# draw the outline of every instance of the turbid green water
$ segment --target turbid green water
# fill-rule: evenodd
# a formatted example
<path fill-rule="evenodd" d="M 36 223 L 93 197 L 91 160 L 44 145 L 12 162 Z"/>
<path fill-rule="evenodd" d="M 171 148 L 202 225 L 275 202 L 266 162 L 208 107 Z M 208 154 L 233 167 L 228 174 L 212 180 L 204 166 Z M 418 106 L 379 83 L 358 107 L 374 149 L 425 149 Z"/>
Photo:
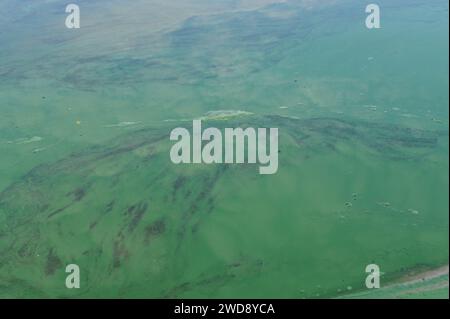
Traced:
<path fill-rule="evenodd" d="M 357 1 L 323 1 L 272 3 L 268 1 L 179 1 L 168 7 L 157 1 L 136 1 L 134 6 L 117 1 L 80 1 L 82 28 L 76 31 L 64 28 L 64 4 L 59 1 L 21 4 L 4 0 L 0 2 L 0 111 L 0 297 L 269 297 L 310 298 L 341 297 L 354 292 L 367 296 L 365 266 L 374 262 L 382 268 L 382 286 L 418 269 L 425 270 L 448 264 L 448 1 L 381 1 L 382 29 L 366 30 L 364 5 Z M 204 121 L 204 126 L 231 127 L 279 127 L 280 136 L 279 171 L 274 175 L 259 175 L 257 165 L 173 165 L 169 158 L 169 133 L 175 126 L 191 127 L 191 120 L 217 110 L 242 110 L 253 114 Z M 65 288 L 65 264 L 78 263 L 82 273 L 80 290 Z M 418 297 L 448 297 L 448 285 L 424 294 Z M 381 290 L 371 297 L 393 297 L 392 292 Z"/>

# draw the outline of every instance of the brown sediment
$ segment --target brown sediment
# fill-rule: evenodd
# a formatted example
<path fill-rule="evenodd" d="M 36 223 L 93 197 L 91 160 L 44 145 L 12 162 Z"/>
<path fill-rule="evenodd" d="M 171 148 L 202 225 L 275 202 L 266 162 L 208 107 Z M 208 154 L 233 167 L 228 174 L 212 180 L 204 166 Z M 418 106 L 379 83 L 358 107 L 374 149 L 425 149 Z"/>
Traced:
<path fill-rule="evenodd" d="M 124 237 L 122 233 L 120 232 L 117 239 L 114 241 L 113 246 L 113 268 L 117 268 L 121 266 L 122 261 L 128 258 L 129 256 L 129 252 L 126 247 L 124 243 Z"/>
<path fill-rule="evenodd" d="M 391 124 L 387 124 L 372 122 L 347 120 L 336 118 L 322 118 L 298 119 L 288 118 L 277 116 L 267 116 L 273 121 L 281 127 L 286 127 L 289 135 L 291 135 L 299 146 L 317 149 L 322 146 L 334 151 L 336 150 L 334 146 L 338 141 L 348 140 L 352 139 L 360 142 L 381 155 L 394 159 L 403 159 L 407 158 L 420 157 L 416 153 L 411 154 L 406 150 L 415 148 L 424 150 L 431 149 L 437 146 L 439 136 L 449 134 L 445 132 L 430 131 L 398 126 Z M 326 143 L 316 137 L 327 137 Z"/>
<path fill-rule="evenodd" d="M 207 215 L 213 212 L 215 205 L 213 197 L 209 197 L 206 201 L 205 206 L 206 204 L 204 211 L 206 215 Z M 196 233 L 198 230 L 201 224 L 202 220 L 200 219 L 196 221 L 196 222 L 193 226 L 192 224 L 191 231 L 192 233 Z"/>
<path fill-rule="evenodd" d="M 150 144 L 146 141 L 138 143 L 127 145 L 110 149 L 103 153 L 98 155 L 95 159 L 96 160 L 100 160 L 109 157 L 122 154 L 122 153 L 126 153 L 148 144 Z"/>
<path fill-rule="evenodd" d="M 172 199 L 175 200 L 176 195 L 180 188 L 182 188 L 186 183 L 187 179 L 186 177 L 181 175 L 177 177 L 173 184 Z"/>
<path fill-rule="evenodd" d="M 28 257 L 32 256 L 32 250 L 30 248 L 30 243 L 26 243 L 20 247 L 18 251 L 18 255 L 23 258 L 24 257 Z"/>
<path fill-rule="evenodd" d="M 151 240 L 151 239 L 156 237 L 159 236 L 165 232 L 166 228 L 166 224 L 164 220 L 160 219 L 147 226 L 145 229 L 145 243 L 148 244 Z"/>
<path fill-rule="evenodd" d="M 130 216 L 131 216 L 131 220 L 128 225 L 128 231 L 131 232 L 135 229 L 141 220 L 146 211 L 147 211 L 148 205 L 147 203 L 142 202 L 135 205 L 130 206 L 127 210 L 126 214 Z"/>
<path fill-rule="evenodd" d="M 73 196 L 73 200 L 72 203 L 70 203 L 50 213 L 47 217 L 50 218 L 64 211 L 71 206 L 77 202 L 81 201 L 85 196 L 87 191 L 83 188 L 80 187 L 66 194 L 66 196 Z M 46 209 L 47 209 L 49 205 L 46 204 L 42 206 Z M 45 211 L 42 208 L 41 211 Z"/>
<path fill-rule="evenodd" d="M 47 255 L 47 258 L 45 268 L 45 273 L 47 276 L 52 275 L 54 274 L 57 269 L 61 267 L 62 264 L 60 259 L 59 258 L 55 253 L 53 248 L 51 249 L 50 249 Z"/>
<path fill-rule="evenodd" d="M 105 213 L 107 213 L 111 212 L 114 207 L 115 201 L 116 200 L 113 200 L 107 204 L 105 209 Z"/>
<path fill-rule="evenodd" d="M 52 198 L 49 189 L 54 181 L 52 175 L 72 174 L 89 179 L 96 167 L 103 164 L 102 159 L 107 164 L 115 164 L 116 156 L 120 158 L 139 147 L 146 147 L 169 138 L 159 131 L 147 130 L 139 130 L 129 134 L 113 142 L 113 147 L 93 147 L 52 164 L 42 165 L 33 169 L 20 180 L 0 193 L 0 202 L 13 217 L 13 212 L 21 213 L 6 221 L 15 227 L 7 227 L 11 230 L 19 225 L 29 224 L 35 217 L 39 211 L 46 215 L 50 206 L 53 211 L 47 216 L 50 218 L 64 211 L 75 203 L 83 200 L 88 195 L 87 186 L 78 187 L 73 181 L 68 195 L 72 196 L 72 202 L 55 210 L 50 203 L 58 197 Z M 285 129 L 283 134 L 289 135 L 304 153 L 306 157 L 312 156 L 318 151 L 337 151 L 339 142 L 345 140 L 350 145 L 356 142 L 366 146 L 376 154 L 390 159 L 397 158 L 420 158 L 420 153 L 433 148 L 437 145 L 438 139 L 444 132 L 420 130 L 384 124 L 328 118 L 319 118 L 302 120 L 271 117 L 252 118 L 257 125 L 278 126 Z M 172 201 L 183 204 L 180 226 L 176 229 L 180 246 L 187 231 L 196 231 L 204 220 L 205 215 L 214 211 L 215 203 L 213 194 L 214 188 L 225 171 L 231 167 L 227 165 L 217 165 L 208 170 L 189 176 L 170 176 L 171 189 L 166 196 L 169 202 L 172 194 Z M 147 203 L 140 202 L 125 209 L 117 209 L 117 215 L 125 211 L 126 215 L 122 230 L 132 232 L 141 224 L 147 208 Z M 166 231 L 167 225 L 163 219 L 145 227 L 145 238 L 146 242 Z M 116 264 L 128 254 L 122 241 L 118 241 L 114 247 Z M 115 177 L 119 183 L 127 177 L 128 171 L 123 169 Z M 33 208 L 27 211 L 19 206 L 18 202 L 33 202 Z M 111 197 L 104 210 L 107 213 L 112 211 L 116 205 Z M 131 164 L 148 165 L 139 157 L 130 157 Z M 28 252 L 25 246 L 20 248 L 20 253 L 25 256 Z M 88 226 L 92 229 L 96 227 L 98 221 L 94 221 Z M 46 195 L 39 200 L 40 189 Z M 162 168 L 160 175 L 168 174 Z M 151 182 L 160 181 L 154 176 Z M 250 121 L 247 118 L 241 121 Z"/>
<path fill-rule="evenodd" d="M 50 218 L 62 212 L 71 206 L 72 206 L 72 203 L 68 204 L 54 211 L 48 215 L 48 218 Z"/>
<path fill-rule="evenodd" d="M 79 201 L 84 198 L 84 197 L 86 194 L 86 192 L 84 188 L 80 187 L 68 193 L 67 196 L 73 196 L 73 200 L 78 202 Z"/>
<path fill-rule="evenodd" d="M 78 153 L 73 153 L 66 158 L 59 160 L 52 164 L 43 164 L 34 168 L 23 177 L 19 183 L 28 180 L 33 183 L 42 182 L 42 176 L 53 174 L 57 171 L 67 172 L 68 171 L 86 171 L 86 174 L 95 169 L 97 162 L 104 160 L 110 157 L 128 153 L 142 146 L 151 145 L 168 137 L 158 131 L 141 129 L 123 137 L 120 141 L 118 145 L 107 148 L 97 145 L 86 149 Z M 137 142 L 133 141 L 133 139 L 141 140 L 143 141 Z"/>
<path fill-rule="evenodd" d="M 218 180 L 223 174 L 227 168 L 227 166 L 221 166 L 223 167 L 218 167 L 212 175 L 208 175 L 202 178 L 202 188 L 197 195 L 193 196 L 192 203 L 182 214 L 182 224 L 178 232 L 179 240 L 178 248 L 181 244 L 182 240 L 184 237 L 189 223 L 194 215 L 198 212 L 199 208 L 198 204 L 208 199 L 207 203 L 206 212 L 211 211 L 214 206 L 212 198 L 212 192 Z M 195 223 L 197 224 L 192 225 L 191 231 L 196 231 L 198 227 L 199 222 Z"/>
<path fill-rule="evenodd" d="M 115 200 L 111 200 L 106 206 L 104 212 L 106 214 L 112 211 L 113 207 L 114 209 Z M 94 221 L 90 223 L 89 228 L 91 230 L 95 228 L 102 217 L 100 217 Z"/>
<path fill-rule="evenodd" d="M 91 223 L 89 227 L 90 230 L 94 229 L 98 223 L 98 221 L 95 221 Z"/>

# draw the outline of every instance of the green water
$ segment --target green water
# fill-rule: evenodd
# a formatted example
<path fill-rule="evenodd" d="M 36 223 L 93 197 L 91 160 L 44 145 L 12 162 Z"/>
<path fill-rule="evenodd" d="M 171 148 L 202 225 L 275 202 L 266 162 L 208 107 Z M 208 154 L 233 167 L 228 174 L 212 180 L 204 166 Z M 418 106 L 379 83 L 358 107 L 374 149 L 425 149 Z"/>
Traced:
<path fill-rule="evenodd" d="M 448 1 L 378 1 L 382 11 L 382 29 L 365 29 L 365 6 L 358 1 L 317 2 L 225 1 L 178 0 L 169 7 L 162 2 L 80 1 L 82 29 L 70 30 L 64 27 L 64 4 L 57 0 L 38 3 L 0 0 L 0 14 L 0 197 L 0 297 L 257 297 L 320 298 L 344 296 L 348 293 L 365 293 L 365 266 L 374 262 L 382 268 L 382 285 L 418 269 L 431 269 L 448 264 L 448 154 Z M 256 165 L 173 165 L 169 158 L 169 132 L 176 126 L 190 127 L 192 119 L 216 110 L 243 110 L 253 115 L 204 122 L 204 126 L 231 127 L 279 127 L 280 137 L 279 169 L 276 175 L 261 176 Z M 81 289 L 65 288 L 65 264 L 76 263 L 81 267 Z M 421 297 L 448 297 L 448 287 Z"/>

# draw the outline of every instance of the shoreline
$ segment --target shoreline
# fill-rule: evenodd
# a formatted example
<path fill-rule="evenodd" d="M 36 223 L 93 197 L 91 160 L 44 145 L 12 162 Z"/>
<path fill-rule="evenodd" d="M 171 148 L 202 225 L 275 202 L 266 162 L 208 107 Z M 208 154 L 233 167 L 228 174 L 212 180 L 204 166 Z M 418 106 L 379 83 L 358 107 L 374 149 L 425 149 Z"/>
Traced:
<path fill-rule="evenodd" d="M 411 274 L 405 275 L 394 281 L 390 284 L 384 287 L 385 288 L 402 285 L 411 285 L 417 283 L 431 280 L 439 277 L 445 275 L 449 275 L 449 264 L 443 266 Z"/>
<path fill-rule="evenodd" d="M 434 298 L 433 293 L 441 290 L 447 288 L 447 297 L 448 293 L 449 282 L 448 278 L 440 278 L 449 275 L 449 265 L 447 264 L 439 267 L 419 270 L 419 268 L 411 269 L 408 274 L 399 277 L 390 281 L 386 285 L 382 285 L 379 289 L 368 289 L 338 297 L 338 298 L 375 299 L 420 298 Z M 438 292 L 438 298 L 441 298 Z M 432 297 L 426 297 L 428 296 L 432 295 Z"/>

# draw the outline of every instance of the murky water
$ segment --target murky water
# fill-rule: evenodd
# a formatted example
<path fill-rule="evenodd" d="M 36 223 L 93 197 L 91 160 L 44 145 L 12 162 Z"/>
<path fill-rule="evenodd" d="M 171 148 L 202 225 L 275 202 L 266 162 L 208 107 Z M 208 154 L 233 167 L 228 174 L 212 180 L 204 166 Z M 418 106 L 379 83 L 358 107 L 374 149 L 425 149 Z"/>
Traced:
<path fill-rule="evenodd" d="M 358 1 L 216 1 L 178 0 L 170 7 L 159 1 L 135 1 L 133 5 L 119 1 L 81 1 L 81 29 L 70 30 L 65 27 L 64 2 L 48 1 L 44 4 L 6 0 L 0 1 L 0 111 L 0 297 L 278 297 L 301 298 L 334 297 L 365 290 L 365 266 L 375 262 L 382 270 L 382 283 L 388 283 L 416 269 L 427 269 L 448 264 L 448 164 L 448 1 L 378 1 L 382 11 L 382 29 L 368 30 L 365 26 L 365 6 Z M 203 118 L 205 127 L 279 127 L 280 136 L 279 169 L 276 175 L 259 176 L 257 165 L 174 165 L 169 159 L 169 131 L 178 126 L 190 128 L 193 118 Z M 65 265 L 76 262 L 82 270 L 81 289 L 65 289 Z"/>

